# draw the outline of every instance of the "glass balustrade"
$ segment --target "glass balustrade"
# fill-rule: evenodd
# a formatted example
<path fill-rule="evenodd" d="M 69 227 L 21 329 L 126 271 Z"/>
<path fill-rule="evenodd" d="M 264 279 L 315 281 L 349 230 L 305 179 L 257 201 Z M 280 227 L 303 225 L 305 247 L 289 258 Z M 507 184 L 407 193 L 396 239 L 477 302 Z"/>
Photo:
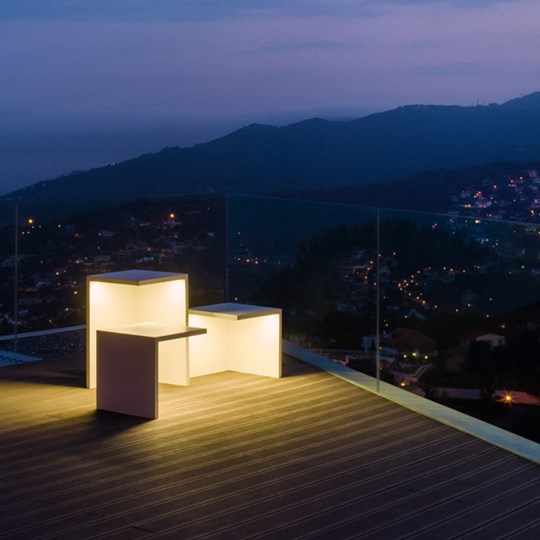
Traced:
<path fill-rule="evenodd" d="M 84 324 L 86 274 L 137 267 L 158 270 L 187 272 L 190 276 L 191 306 L 227 301 L 282 308 L 284 339 L 369 376 L 379 383 L 386 383 L 482 419 L 535 440 L 540 440 L 540 225 L 256 196 L 230 195 L 224 203 L 220 197 L 179 197 L 144 201 L 83 218 L 76 223 L 40 221 L 21 214 L 18 229 L 19 248 L 18 273 L 19 332 Z M 0 302 L 4 314 L 0 326 L 0 334 L 13 333 L 13 293 L 14 287 L 13 224 L 1 228 Z M 41 356 L 37 350 L 26 350 L 21 340 L 18 353 Z M 0 349 L 11 350 L 13 345 L 5 335 Z"/>
<path fill-rule="evenodd" d="M 354 206 L 246 196 L 229 196 L 227 204 L 227 299 L 283 308 L 284 336 L 287 340 L 385 382 L 537 440 L 540 405 L 540 235 L 539 225 Z"/>

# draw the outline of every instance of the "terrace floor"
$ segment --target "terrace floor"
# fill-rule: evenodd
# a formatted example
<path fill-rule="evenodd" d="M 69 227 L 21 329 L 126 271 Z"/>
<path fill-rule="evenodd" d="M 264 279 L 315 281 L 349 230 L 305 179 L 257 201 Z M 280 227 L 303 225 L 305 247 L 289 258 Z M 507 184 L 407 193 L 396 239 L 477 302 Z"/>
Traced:
<path fill-rule="evenodd" d="M 151 422 L 95 410 L 95 392 L 84 388 L 84 359 L 48 360 L 0 369 L 0 537 L 12 539 L 159 538 L 274 538 L 449 539 L 540 538 L 540 468 L 532 463 L 417 414 L 300 362 L 285 357 L 284 378 L 278 380 L 229 372 L 193 379 L 190 388 L 161 385 L 160 418 Z"/>

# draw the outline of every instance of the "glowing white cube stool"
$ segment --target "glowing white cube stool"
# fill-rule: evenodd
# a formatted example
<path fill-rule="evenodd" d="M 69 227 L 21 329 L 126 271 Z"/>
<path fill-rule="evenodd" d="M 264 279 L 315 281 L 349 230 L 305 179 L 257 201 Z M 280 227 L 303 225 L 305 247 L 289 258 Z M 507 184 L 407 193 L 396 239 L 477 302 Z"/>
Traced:
<path fill-rule="evenodd" d="M 230 303 L 189 308 L 189 325 L 206 329 L 208 334 L 190 339 L 190 376 L 192 377 L 229 370 L 252 374 L 280 378 L 282 373 L 282 362 L 281 309 Z"/>
<path fill-rule="evenodd" d="M 149 322 L 156 323 L 169 327 L 174 326 L 183 327 L 187 326 L 188 289 L 188 278 L 187 274 L 138 270 L 123 271 L 94 275 L 87 277 L 87 335 L 86 384 L 88 388 L 95 388 L 97 380 L 96 373 L 96 338 L 98 330 L 106 330 L 124 326 Z M 187 385 L 181 366 L 187 363 L 188 347 L 187 340 L 167 340 L 160 344 L 160 352 L 159 381 L 170 384 Z"/>
<path fill-rule="evenodd" d="M 155 323 L 139 323 L 107 330 L 97 330 L 97 388 L 96 393 L 97 409 L 110 411 L 147 418 L 157 418 L 159 413 L 158 396 L 159 376 L 162 352 L 160 349 L 165 345 L 188 337 L 206 333 L 204 329 L 175 326 L 167 326 Z M 188 357 L 179 364 L 179 372 L 186 383 L 189 379 Z"/>

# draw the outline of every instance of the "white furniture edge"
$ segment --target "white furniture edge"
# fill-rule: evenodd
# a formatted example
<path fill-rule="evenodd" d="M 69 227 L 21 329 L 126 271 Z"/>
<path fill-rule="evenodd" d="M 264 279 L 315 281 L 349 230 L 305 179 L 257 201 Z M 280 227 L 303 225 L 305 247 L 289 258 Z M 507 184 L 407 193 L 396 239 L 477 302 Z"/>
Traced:
<path fill-rule="evenodd" d="M 201 315 L 212 317 L 223 318 L 234 320 L 242 320 L 266 315 L 281 314 L 282 310 L 278 308 L 231 303 L 223 303 L 219 304 L 215 304 L 190 308 L 189 307 L 188 314 Z"/>
<path fill-rule="evenodd" d="M 103 329 L 98 332 L 104 332 L 131 335 L 156 339 L 158 342 L 200 335 L 208 333 L 206 329 L 186 326 L 167 325 L 151 322 L 144 322 L 112 328 Z"/>

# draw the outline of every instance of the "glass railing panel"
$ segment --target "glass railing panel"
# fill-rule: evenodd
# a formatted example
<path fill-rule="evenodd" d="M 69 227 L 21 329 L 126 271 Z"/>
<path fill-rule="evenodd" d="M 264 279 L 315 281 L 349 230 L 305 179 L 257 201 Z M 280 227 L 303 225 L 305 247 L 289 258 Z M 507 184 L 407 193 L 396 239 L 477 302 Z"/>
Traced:
<path fill-rule="evenodd" d="M 332 359 L 375 376 L 375 357 L 373 341 L 376 333 L 376 282 L 375 271 L 376 249 L 376 210 L 372 208 L 281 199 L 241 196 L 229 196 L 228 201 L 228 297 L 230 301 L 280 307 L 283 311 L 284 337 L 292 342 L 314 350 Z M 371 341 L 364 336 L 371 336 Z"/>
<path fill-rule="evenodd" d="M 152 270 L 189 273 L 190 279 L 190 305 L 200 305 L 221 302 L 225 300 L 225 205 L 223 196 L 168 196 L 118 204 L 113 207 L 96 209 L 90 213 L 82 214 L 75 212 L 56 219 L 47 214 L 34 213 L 23 207 L 18 209 L 18 220 L 15 228 L 15 204 L 0 229 L 0 335 L 12 335 L 17 326 L 18 333 L 84 324 L 86 311 L 86 275 L 136 268 Z M 11 342 L 1 343 L 0 349 L 13 347 Z M 18 241 L 18 258 L 15 257 L 15 237 Z M 17 318 L 15 314 L 15 301 L 17 305 Z M 15 281 L 18 285 L 15 297 Z"/>
<path fill-rule="evenodd" d="M 540 322 L 540 227 L 536 225 L 389 210 L 380 210 L 380 273 L 381 377 L 413 392 L 532 438 L 538 437 L 540 384 Z"/>
<path fill-rule="evenodd" d="M 141 201 L 59 220 L 47 219 L 20 211 L 17 227 L 8 215 L 0 231 L 0 334 L 13 334 L 15 321 L 18 333 L 85 323 L 85 276 L 96 273 L 135 268 L 189 273 L 191 306 L 230 301 L 279 307 L 283 310 L 284 338 L 352 368 L 536 440 L 540 440 L 540 229 L 539 225 L 263 197 L 229 196 L 225 204 L 221 197 L 172 197 Z M 19 259 L 14 258 L 14 239 L 17 234 Z M 17 319 L 15 315 L 15 277 L 17 281 Z M 7 340 L 0 349 L 12 349 Z"/>

